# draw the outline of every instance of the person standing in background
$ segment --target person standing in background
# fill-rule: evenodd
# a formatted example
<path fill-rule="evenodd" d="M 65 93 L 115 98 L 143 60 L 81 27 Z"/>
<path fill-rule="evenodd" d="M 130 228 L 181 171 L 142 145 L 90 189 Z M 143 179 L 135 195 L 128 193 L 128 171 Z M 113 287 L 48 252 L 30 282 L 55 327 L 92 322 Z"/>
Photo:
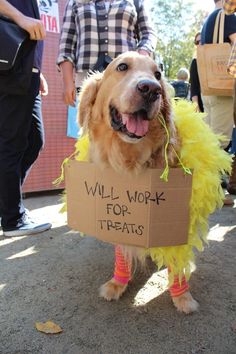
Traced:
<path fill-rule="evenodd" d="M 90 1 L 86 0 L 69 0 L 66 5 L 64 17 L 62 26 L 57 63 L 62 71 L 64 94 L 63 92 L 64 102 L 68 105 L 74 105 L 76 88 L 78 91 L 89 70 L 96 70 L 98 63 L 105 68 L 111 60 L 123 52 L 132 50 L 137 51 L 141 54 L 149 56 L 153 54 L 156 46 L 156 35 L 150 23 L 146 2 L 142 0 L 136 1 L 129 1 L 121 0 L 117 1 L 107 0 Z M 74 84 L 74 72 L 76 75 Z"/>
<path fill-rule="evenodd" d="M 198 112 L 204 112 L 204 110 L 201 95 L 201 91 L 199 78 L 197 65 L 196 52 L 190 66 L 190 97 L 192 101 L 196 104 L 196 108 Z M 201 33 L 199 32 L 195 35 L 194 42 L 195 46 L 198 46 L 201 42 Z"/>
<path fill-rule="evenodd" d="M 204 108 L 204 111 L 207 113 L 206 122 L 212 129 L 216 134 L 220 134 L 225 136 L 227 138 L 221 142 L 222 148 L 227 150 L 230 145 L 231 141 L 233 126 L 233 97 L 219 96 L 202 96 Z M 223 5 L 221 0 L 214 0 L 215 4 L 215 10 L 209 15 L 204 24 L 201 33 L 201 45 L 213 43 L 213 34 L 215 22 L 217 15 L 222 9 Z M 225 16 L 224 31 L 224 42 L 234 43 L 236 40 L 236 19 L 235 15 Z"/>
<path fill-rule="evenodd" d="M 234 83 L 234 98 L 233 96 L 234 102 L 233 107 L 234 113 L 233 111 L 234 123 L 234 130 L 236 126 L 236 40 L 233 44 L 231 54 L 228 65 L 228 70 L 229 74 L 233 76 L 235 78 Z M 236 195 L 236 156 L 234 155 L 233 159 L 232 172 L 229 178 L 229 181 L 226 188 L 230 194 L 232 194 Z M 227 15 L 231 15 L 235 13 L 236 11 L 236 0 L 224 0 L 223 2 L 223 6 L 224 10 Z"/>
<path fill-rule="evenodd" d="M 171 82 L 171 85 L 174 87 L 175 91 L 175 98 L 178 99 L 188 99 L 189 97 L 189 95 L 190 85 L 188 81 L 189 79 L 189 73 L 188 69 L 184 68 L 180 68 L 177 74 L 177 80 Z"/>
<path fill-rule="evenodd" d="M 20 27 L 28 32 L 32 41 L 37 41 L 36 44 L 26 56 L 32 55 L 33 62 L 30 70 L 29 85 L 26 89 L 27 93 L 21 93 L 9 92 L 9 87 L 4 88 L 1 84 L 0 99 L 0 178 L 0 210 L 1 224 L 4 236 L 19 236 L 33 234 L 45 231 L 51 227 L 51 223 L 38 223 L 31 219 L 28 212 L 23 205 L 21 188 L 28 173 L 32 165 L 36 160 L 43 145 L 44 139 L 44 134 L 41 109 L 41 97 L 39 93 L 46 95 L 48 90 L 46 80 L 40 72 L 42 59 L 43 45 L 42 41 L 45 37 L 46 33 L 40 18 L 37 0 L 0 0 L 0 14 L 8 18 L 14 22 Z M 17 88 L 18 81 L 16 80 L 14 89 Z M 25 55 L 23 64 L 27 60 Z M 0 75 L 0 82 L 4 80 Z"/>
<path fill-rule="evenodd" d="M 205 119 L 206 123 L 211 127 L 214 133 L 219 134 L 224 136 L 225 138 L 221 143 L 222 148 L 228 151 L 231 145 L 232 134 L 233 130 L 233 97 L 229 96 L 202 96 L 204 108 L 204 110 L 207 114 L 207 117 Z M 223 10 L 223 4 L 222 0 L 214 0 L 215 6 L 215 10 L 209 15 L 204 24 L 201 33 L 201 45 L 213 43 L 213 35 L 216 18 L 219 12 Z M 233 44 L 236 40 L 236 19 L 235 15 L 225 16 L 224 27 L 224 41 Z M 233 199 L 227 194 L 224 201 L 224 205 L 233 205 L 234 203 Z"/>

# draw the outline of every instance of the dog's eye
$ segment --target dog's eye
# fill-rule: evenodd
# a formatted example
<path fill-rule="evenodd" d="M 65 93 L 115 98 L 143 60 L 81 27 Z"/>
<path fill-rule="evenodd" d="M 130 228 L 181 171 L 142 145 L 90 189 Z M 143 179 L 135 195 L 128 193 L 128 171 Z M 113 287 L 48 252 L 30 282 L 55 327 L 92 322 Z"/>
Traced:
<path fill-rule="evenodd" d="M 128 70 L 128 65 L 126 63 L 122 63 L 117 66 L 117 71 L 124 71 Z"/>
<path fill-rule="evenodd" d="M 156 79 L 159 80 L 161 79 L 161 72 L 157 71 L 156 70 L 155 74 L 154 74 Z"/>

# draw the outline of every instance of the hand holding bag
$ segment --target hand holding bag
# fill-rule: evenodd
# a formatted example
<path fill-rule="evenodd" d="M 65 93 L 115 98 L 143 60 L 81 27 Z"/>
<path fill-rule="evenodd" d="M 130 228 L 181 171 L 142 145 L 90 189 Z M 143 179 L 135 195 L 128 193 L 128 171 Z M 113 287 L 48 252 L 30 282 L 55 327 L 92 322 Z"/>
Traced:
<path fill-rule="evenodd" d="M 27 32 L 11 21 L 7 18 L 0 16 L 0 93 L 15 94 L 25 94 L 29 87 L 31 79 L 34 55 L 34 50 L 36 45 L 36 41 L 30 40 L 28 32 Z"/>
<path fill-rule="evenodd" d="M 1 42 L 0 51 L 0 71 L 7 73 L 7 71 L 13 68 L 17 60 L 22 48 L 22 46 L 29 36 L 27 32 L 12 22 L 7 19 L 0 17 L 0 44 Z"/>
<path fill-rule="evenodd" d="M 221 11 L 219 11 L 216 18 L 213 37 L 213 44 L 209 44 L 199 45 L 197 48 L 197 60 L 199 79 L 200 79 L 201 93 L 206 96 L 233 96 L 233 90 L 234 80 L 228 75 L 227 70 L 227 66 L 231 51 L 231 47 L 229 43 L 224 43 L 224 26 L 225 14 Z M 218 32 L 219 34 L 219 39 L 217 42 Z"/>

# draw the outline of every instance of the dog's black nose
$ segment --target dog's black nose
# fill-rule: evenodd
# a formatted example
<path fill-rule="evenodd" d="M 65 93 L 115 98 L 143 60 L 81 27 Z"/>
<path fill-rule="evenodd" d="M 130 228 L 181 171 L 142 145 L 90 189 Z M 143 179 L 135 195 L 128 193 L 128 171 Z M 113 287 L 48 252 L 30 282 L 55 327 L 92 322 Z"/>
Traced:
<path fill-rule="evenodd" d="M 137 86 L 137 90 L 145 100 L 147 100 L 151 102 L 153 102 L 158 99 L 158 98 L 160 95 L 162 90 L 160 85 L 158 82 L 150 80 L 142 80 L 138 82 Z"/>

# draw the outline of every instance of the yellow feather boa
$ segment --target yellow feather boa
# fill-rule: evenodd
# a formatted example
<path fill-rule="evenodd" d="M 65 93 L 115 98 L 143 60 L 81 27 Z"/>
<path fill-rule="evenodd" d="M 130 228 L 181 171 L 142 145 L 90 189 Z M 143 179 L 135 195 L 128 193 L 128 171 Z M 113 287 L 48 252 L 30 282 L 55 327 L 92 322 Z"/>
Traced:
<path fill-rule="evenodd" d="M 222 207 L 224 195 L 221 185 L 221 175 L 226 172 L 230 173 L 232 159 L 224 150 L 220 148 L 220 136 L 216 136 L 207 125 L 203 122 L 204 114 L 195 112 L 195 105 L 183 100 L 176 102 L 173 102 L 174 120 L 180 136 L 182 145 L 179 158 L 182 166 L 194 170 L 193 176 L 192 193 L 190 204 L 190 224 L 189 229 L 188 244 L 174 247 L 162 247 L 146 249 L 145 252 L 150 255 L 159 269 L 164 265 L 172 269 L 170 283 L 172 283 L 174 275 L 178 275 L 180 280 L 184 274 L 188 280 L 190 276 L 191 270 L 191 263 L 194 263 L 194 250 L 203 251 L 204 243 L 207 243 L 208 225 L 208 217 L 217 208 Z M 77 160 L 84 161 L 88 160 L 89 141 L 87 135 L 76 141 L 74 156 Z"/>

